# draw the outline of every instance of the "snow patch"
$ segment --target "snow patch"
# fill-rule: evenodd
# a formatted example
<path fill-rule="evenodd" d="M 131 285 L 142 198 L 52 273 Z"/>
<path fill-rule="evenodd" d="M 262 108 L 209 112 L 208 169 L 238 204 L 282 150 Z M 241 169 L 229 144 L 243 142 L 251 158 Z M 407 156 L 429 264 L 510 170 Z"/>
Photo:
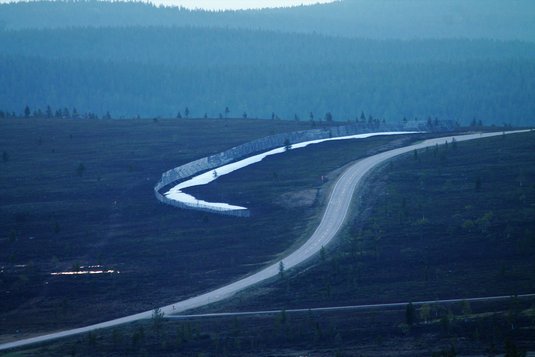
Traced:
<path fill-rule="evenodd" d="M 227 203 L 210 202 L 198 199 L 192 195 L 183 192 L 183 190 L 191 187 L 205 185 L 214 181 L 218 178 L 243 168 L 262 161 L 266 157 L 283 153 L 289 150 L 304 148 L 310 145 L 331 141 L 358 139 L 363 139 L 375 136 L 397 135 L 418 133 L 413 131 L 407 132 L 384 132 L 360 134 L 338 137 L 313 140 L 299 143 L 292 143 L 290 148 L 280 147 L 228 164 L 215 168 L 215 169 L 193 177 L 190 179 L 178 184 L 165 193 L 166 198 L 177 201 L 187 206 L 194 207 L 200 207 L 222 211 L 241 210 L 247 210 L 246 207 L 231 205 Z"/>

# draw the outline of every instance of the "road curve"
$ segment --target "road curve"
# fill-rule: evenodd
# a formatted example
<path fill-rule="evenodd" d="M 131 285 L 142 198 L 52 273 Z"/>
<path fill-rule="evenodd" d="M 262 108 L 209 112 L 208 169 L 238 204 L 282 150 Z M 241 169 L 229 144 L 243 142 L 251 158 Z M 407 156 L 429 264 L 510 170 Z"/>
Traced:
<path fill-rule="evenodd" d="M 426 140 L 420 143 L 388 151 L 368 157 L 357 162 L 346 169 L 336 183 L 332 191 L 323 216 L 319 225 L 310 238 L 301 246 L 282 260 L 285 269 L 290 269 L 310 258 L 320 251 L 321 247 L 331 242 L 344 223 L 350 207 L 354 191 L 365 175 L 377 166 L 394 157 L 423 148 L 443 144 L 455 140 L 459 142 L 464 141 L 486 138 L 504 134 L 503 132 L 493 132 L 464 135 L 450 136 Z M 176 303 L 161 307 L 161 311 L 166 315 L 176 314 L 226 299 L 238 292 L 258 283 L 279 275 L 279 261 L 278 261 L 256 273 L 214 290 Z M 136 321 L 151 318 L 153 311 L 151 310 L 92 325 L 2 344 L 0 346 L 0 351 L 53 340 Z M 511 134 L 526 132 L 531 130 L 506 131 L 505 134 Z"/>

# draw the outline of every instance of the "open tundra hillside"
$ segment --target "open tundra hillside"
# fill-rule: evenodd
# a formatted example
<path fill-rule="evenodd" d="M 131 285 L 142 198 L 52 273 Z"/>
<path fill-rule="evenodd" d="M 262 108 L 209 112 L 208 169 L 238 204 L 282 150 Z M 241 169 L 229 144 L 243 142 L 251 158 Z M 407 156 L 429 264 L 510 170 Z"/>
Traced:
<path fill-rule="evenodd" d="M 111 120 L 85 121 L 63 120 L 5 120 L 0 121 L 0 149 L 2 156 L 0 175 L 0 247 L 1 335 L 80 325 L 93 319 L 103 320 L 99 314 L 119 316 L 153 306 L 164 298 L 174 300 L 180 296 L 204 289 L 222 278 L 227 279 L 224 266 L 233 270 L 245 262 L 233 254 L 221 260 L 212 259 L 213 254 L 219 255 L 229 247 L 240 250 L 256 228 L 244 229 L 246 221 L 222 217 L 213 217 L 161 205 L 154 196 L 153 188 L 163 172 L 203 156 L 216 153 L 250 140 L 280 132 L 299 130 L 309 127 L 301 123 L 277 121 L 233 120 L 139 120 L 117 121 Z M 87 276 L 55 275 L 51 273 L 86 271 L 97 270 L 112 270 L 113 274 Z M 225 240 L 221 230 L 232 229 L 233 225 L 241 226 L 242 232 L 229 233 L 230 242 Z M 204 255 L 202 247 L 207 243 L 218 246 Z M 210 221 L 220 228 L 209 233 Z M 259 257 L 250 262 L 257 263 L 269 258 Z M 200 280 L 205 280 L 205 287 L 196 284 Z"/>
<path fill-rule="evenodd" d="M 322 0 L 322 4 L 292 6 L 297 0 L 204 0 L 203 4 L 243 6 L 241 10 L 215 11 L 182 7 L 202 0 L 0 0 L 0 354 L 54 356 L 311 356 L 424 357 L 483 356 L 528 357 L 535 351 L 535 0 Z"/>
<path fill-rule="evenodd" d="M 534 212 L 535 190 L 534 132 L 470 142 L 455 143 L 407 154 L 386 164 L 367 179 L 367 183 L 357 195 L 354 213 L 338 244 L 326 248 L 305 271 L 285 271 L 273 282 L 245 292 L 227 302 L 217 304 L 199 312 L 274 311 L 266 314 L 254 313 L 245 315 L 199 316 L 165 320 L 160 317 L 111 329 L 97 331 L 39 346 L 26 347 L 19 353 L 44 355 L 73 354 L 84 356 L 138 354 L 185 356 L 202 354 L 209 356 L 289 356 L 302 355 L 325 356 L 456 356 L 497 355 L 518 356 L 534 349 L 534 298 L 521 295 L 533 293 Z M 290 154 L 244 170 L 242 175 L 226 175 L 217 183 L 219 192 L 233 192 L 245 181 L 261 181 L 267 172 L 294 160 Z M 363 309 L 317 311 L 313 308 L 400 302 L 397 306 L 379 306 Z M 318 158 L 328 152 L 341 154 L 351 147 L 335 145 L 308 152 Z M 469 298 L 503 295 L 505 299 L 476 301 Z M 279 178 L 288 185 L 293 169 Z M 215 194 L 208 188 L 197 193 L 209 196 Z M 440 300 L 450 298 L 460 299 L 452 304 Z M 409 304 L 410 301 L 428 301 L 423 304 Z"/>
<path fill-rule="evenodd" d="M 353 220 L 346 228 L 337 246 L 326 250 L 313 269 L 284 279 L 274 286 L 259 287 L 247 300 L 248 292 L 231 306 L 224 306 L 223 311 L 235 310 L 250 311 L 275 308 L 313 307 L 477 297 L 534 293 L 535 212 L 535 131 L 508 137 L 499 137 L 459 143 L 422 150 L 392 161 L 370 177 L 365 188 L 360 193 Z M 223 177 L 220 184 L 232 185 L 232 180 Z"/>
<path fill-rule="evenodd" d="M 254 178 L 240 172 L 230 175 L 242 178 L 238 188 L 221 190 L 217 181 L 210 185 L 212 192 L 205 198 L 247 206 L 251 209 L 252 218 L 228 217 L 181 209 L 161 204 L 154 195 L 153 188 L 163 172 L 206 155 L 213 154 L 258 137 L 311 127 L 309 123 L 234 119 L 212 120 L 78 120 L 10 119 L 1 121 L 0 220 L 0 290 L 2 294 L 0 334 L 3 340 L 22 337 L 26 334 L 80 326 L 151 309 L 218 287 L 248 273 L 258 270 L 308 235 L 316 225 L 326 190 L 333 180 L 321 180 L 332 171 L 358 158 L 417 138 L 382 137 L 316 145 L 267 159 L 243 172 L 262 172 Z M 75 274 L 88 271 L 102 271 L 98 274 Z"/>

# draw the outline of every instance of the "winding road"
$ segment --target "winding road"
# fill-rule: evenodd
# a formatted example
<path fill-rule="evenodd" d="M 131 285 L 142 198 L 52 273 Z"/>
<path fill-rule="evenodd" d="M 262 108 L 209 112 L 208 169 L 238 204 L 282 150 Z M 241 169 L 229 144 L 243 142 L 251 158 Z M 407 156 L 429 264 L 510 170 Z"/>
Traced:
<path fill-rule="evenodd" d="M 452 136 L 430 139 L 423 142 L 377 154 L 358 161 L 345 170 L 334 186 L 319 226 L 308 240 L 296 250 L 282 259 L 285 269 L 290 269 L 307 260 L 319 252 L 322 246 L 326 246 L 332 241 L 346 220 L 354 192 L 363 179 L 370 171 L 388 160 L 400 155 L 427 147 L 443 144 L 454 140 L 458 142 L 486 138 L 500 135 L 504 132 L 494 132 Z M 161 307 L 161 311 L 166 315 L 176 314 L 226 299 L 243 290 L 261 282 L 277 276 L 279 272 L 280 260 L 251 275 L 214 290 L 176 303 Z M 153 310 L 140 313 L 88 326 L 2 344 L 0 346 L 0 350 L 4 350 L 44 342 L 123 324 L 152 317 Z M 512 134 L 526 132 L 531 130 L 506 131 L 505 134 Z"/>

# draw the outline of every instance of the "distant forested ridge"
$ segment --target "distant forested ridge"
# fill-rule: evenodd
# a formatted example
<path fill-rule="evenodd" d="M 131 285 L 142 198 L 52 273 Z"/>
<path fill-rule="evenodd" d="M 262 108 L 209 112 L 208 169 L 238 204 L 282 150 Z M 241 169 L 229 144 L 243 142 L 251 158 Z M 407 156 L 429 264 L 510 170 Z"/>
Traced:
<path fill-rule="evenodd" d="M 535 23 L 532 18 L 535 11 L 535 2 L 530 0 L 345 0 L 329 4 L 280 9 L 217 12 L 193 11 L 172 7 L 159 7 L 139 2 L 109 2 L 89 0 L 85 1 L 62 1 L 28 2 L 0 5 L 0 27 L 15 29 L 28 28 L 104 26 L 187 26 L 262 29 L 290 32 L 320 33 L 330 35 L 376 39 L 455 38 L 514 40 L 535 41 Z"/>
<path fill-rule="evenodd" d="M 136 62 L 185 66 L 194 65 L 205 68 L 224 65 L 270 65 L 321 64 L 398 62 L 441 62 L 446 63 L 472 61 L 535 59 L 535 43 L 514 41 L 450 39 L 438 40 L 375 40 L 338 38 L 315 34 L 293 34 L 268 31 L 185 27 L 130 27 L 108 28 L 92 28 L 10 30 L 0 31 L 0 53 L 5 54 L 64 59 L 79 59 L 121 62 Z"/>
<path fill-rule="evenodd" d="M 318 120 L 331 111 L 335 120 L 353 120 L 363 111 L 386 119 L 400 121 L 403 117 L 424 119 L 430 116 L 467 123 L 475 118 L 489 124 L 511 123 L 519 125 L 533 123 L 535 90 L 533 83 L 526 80 L 535 76 L 535 63 L 523 61 L 445 64 L 384 64 L 380 63 L 331 65 L 294 65 L 270 67 L 246 66 L 226 66 L 206 69 L 201 67 L 177 67 L 157 65 L 74 60 L 48 60 L 18 57 L 0 57 L 0 81 L 4 87 L 0 94 L 0 108 L 20 112 L 25 105 L 32 107 L 75 107 L 81 112 L 96 112 L 101 116 L 109 110 L 114 117 L 127 116 L 174 116 L 188 108 L 192 116 L 199 117 L 205 114 L 215 118 L 228 107 L 232 116 L 271 117 L 273 113 L 282 118 L 308 120 L 311 112 Z"/>
<path fill-rule="evenodd" d="M 293 33 L 231 28 L 205 27 L 194 19 L 207 17 L 232 19 L 246 27 L 247 22 L 236 21 L 242 16 L 268 18 L 296 12 L 315 13 L 321 9 L 327 11 L 324 22 L 336 28 L 339 24 L 331 19 L 330 9 L 365 4 L 364 0 L 303 8 L 238 12 L 211 13 L 154 7 L 138 3 L 69 2 L 37 2 L 0 5 L 0 16 L 6 28 L 0 31 L 0 111 L 21 113 L 25 108 L 76 108 L 79 113 L 93 113 L 99 116 L 110 114 L 114 117 L 183 116 L 187 110 L 189 117 L 256 117 L 306 120 L 323 118 L 329 112 L 335 120 L 352 121 L 364 112 L 388 120 L 436 118 L 469 123 L 476 119 L 488 124 L 529 125 L 535 120 L 535 42 L 486 39 L 369 39 L 330 36 L 318 33 Z M 154 16 L 164 24 L 188 26 L 140 26 L 138 22 Z M 94 26 L 84 28 L 83 8 Z M 21 15 L 19 25 L 15 26 L 15 14 Z M 498 8 L 495 1 L 491 0 L 488 8 Z M 47 25 L 47 21 L 57 23 L 59 28 Z M 418 0 L 407 0 L 405 4 L 416 4 Z M 32 26 L 30 16 L 39 17 Z M 92 11 L 98 11 L 100 16 L 91 17 Z"/>

